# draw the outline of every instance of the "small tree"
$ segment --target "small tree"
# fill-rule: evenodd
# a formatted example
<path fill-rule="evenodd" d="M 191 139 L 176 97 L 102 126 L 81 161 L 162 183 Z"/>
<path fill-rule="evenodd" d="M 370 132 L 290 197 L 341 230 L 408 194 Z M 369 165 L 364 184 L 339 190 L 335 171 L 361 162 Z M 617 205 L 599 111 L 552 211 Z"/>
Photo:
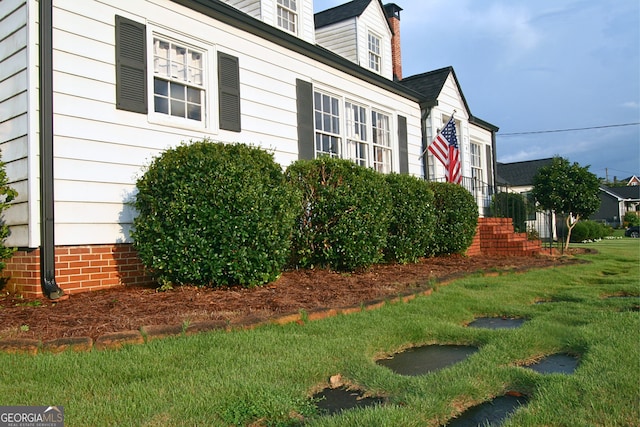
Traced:
<path fill-rule="evenodd" d="M 566 158 L 555 157 L 550 165 L 540 168 L 533 180 L 532 195 L 541 208 L 554 211 L 561 214 L 565 219 L 568 231 L 564 248 L 568 250 L 572 230 L 581 218 L 587 218 L 600 207 L 599 190 L 599 181 L 596 175 L 588 171 L 589 166 L 583 167 L 576 163 L 570 164 Z"/>

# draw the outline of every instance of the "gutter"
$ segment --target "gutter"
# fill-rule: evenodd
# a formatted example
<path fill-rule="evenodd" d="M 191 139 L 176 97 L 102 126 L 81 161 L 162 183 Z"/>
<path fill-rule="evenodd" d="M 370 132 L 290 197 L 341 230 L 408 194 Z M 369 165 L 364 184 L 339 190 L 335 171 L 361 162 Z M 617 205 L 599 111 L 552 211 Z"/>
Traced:
<path fill-rule="evenodd" d="M 40 231 L 41 235 L 40 258 L 41 285 L 43 293 L 50 299 L 57 299 L 65 295 L 62 289 L 56 284 L 55 277 L 54 198 L 53 147 L 53 52 L 52 40 L 53 26 L 52 0 L 40 0 L 38 4 L 39 10 L 39 112 L 40 178 Z"/>

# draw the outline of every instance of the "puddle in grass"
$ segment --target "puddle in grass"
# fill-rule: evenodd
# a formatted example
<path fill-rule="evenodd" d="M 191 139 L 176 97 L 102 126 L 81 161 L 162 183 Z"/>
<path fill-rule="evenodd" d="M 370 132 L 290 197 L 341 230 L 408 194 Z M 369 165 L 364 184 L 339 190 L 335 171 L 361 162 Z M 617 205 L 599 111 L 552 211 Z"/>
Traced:
<path fill-rule="evenodd" d="M 377 363 L 388 368 L 401 375 L 414 376 L 422 375 L 430 372 L 434 372 L 461 361 L 478 351 L 477 347 L 457 345 L 430 345 L 420 347 L 410 348 L 403 352 L 396 354 L 391 358 L 378 360 Z"/>
<path fill-rule="evenodd" d="M 521 326 L 525 323 L 526 319 L 520 318 L 482 317 L 484 318 L 478 318 L 467 325 L 470 327 L 490 329 L 510 329 L 517 328 Z"/>
<path fill-rule="evenodd" d="M 567 354 L 554 354 L 544 358 L 537 362 L 526 367 L 542 374 L 556 373 L 573 374 L 579 363 L 579 359 Z"/>
<path fill-rule="evenodd" d="M 350 390 L 343 386 L 336 388 L 326 388 L 312 396 L 316 401 L 316 405 L 320 411 L 327 415 L 332 415 L 340 412 L 346 410 L 371 406 L 384 404 L 384 399 L 380 397 L 365 397 L 361 390 Z"/>
<path fill-rule="evenodd" d="M 457 418 L 451 420 L 446 426 L 451 427 L 486 426 L 498 426 L 511 414 L 519 407 L 527 403 L 527 398 L 523 396 L 504 395 L 496 398 L 491 401 L 470 408 Z"/>

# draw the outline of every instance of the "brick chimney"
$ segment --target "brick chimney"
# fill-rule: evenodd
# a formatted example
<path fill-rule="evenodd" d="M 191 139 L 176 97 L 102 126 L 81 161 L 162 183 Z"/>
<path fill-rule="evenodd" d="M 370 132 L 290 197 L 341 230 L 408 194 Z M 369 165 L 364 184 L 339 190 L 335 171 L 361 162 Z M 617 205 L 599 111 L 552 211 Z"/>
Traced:
<path fill-rule="evenodd" d="M 384 10 L 393 33 L 392 38 L 392 58 L 393 74 L 394 80 L 398 81 L 402 79 L 401 43 L 400 36 L 400 11 L 404 10 L 394 3 L 390 3 L 385 5 L 384 6 Z"/>

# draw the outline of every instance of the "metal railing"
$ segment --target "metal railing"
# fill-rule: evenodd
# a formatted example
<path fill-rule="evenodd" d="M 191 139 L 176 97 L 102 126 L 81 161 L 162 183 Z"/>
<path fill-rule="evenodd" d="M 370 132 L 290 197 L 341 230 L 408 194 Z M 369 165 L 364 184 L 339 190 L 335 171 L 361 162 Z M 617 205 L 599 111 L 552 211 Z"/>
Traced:
<path fill-rule="evenodd" d="M 555 248 L 562 250 L 566 231 L 563 225 L 563 219 L 555 215 L 550 211 L 541 211 L 537 209 L 534 202 L 524 194 L 514 191 L 511 186 L 503 185 L 493 185 L 468 177 L 464 177 L 460 185 L 473 195 L 477 203 L 480 216 L 485 217 L 507 217 L 512 218 L 515 232 L 526 232 L 530 239 L 540 239 L 543 243 L 543 247 L 550 249 Z M 431 181 L 444 182 L 444 178 Z"/>

